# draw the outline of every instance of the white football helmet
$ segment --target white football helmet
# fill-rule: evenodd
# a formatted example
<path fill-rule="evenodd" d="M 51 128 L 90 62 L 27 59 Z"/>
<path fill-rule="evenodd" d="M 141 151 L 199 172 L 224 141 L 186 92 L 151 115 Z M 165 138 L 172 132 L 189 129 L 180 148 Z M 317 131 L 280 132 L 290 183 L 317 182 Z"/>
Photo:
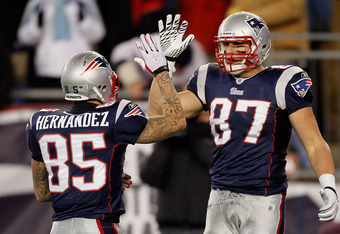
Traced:
<path fill-rule="evenodd" d="M 62 71 L 61 78 L 61 84 L 66 100 L 77 101 L 82 101 L 91 99 L 95 99 L 105 103 L 117 100 L 119 89 L 119 81 L 117 76 L 106 59 L 98 53 L 93 51 L 85 51 L 74 54 L 66 63 Z"/>
<path fill-rule="evenodd" d="M 243 71 L 259 65 L 268 57 L 271 46 L 271 38 L 269 29 L 263 19 L 256 15 L 248 12 L 243 11 L 232 14 L 222 21 L 218 31 L 218 36 L 215 36 L 215 41 L 216 45 L 215 50 L 216 59 L 222 72 L 230 73 L 235 75 L 239 74 Z M 248 42 L 250 49 L 247 53 L 227 53 L 225 50 L 223 45 L 230 42 Z M 242 60 L 239 64 L 233 66 L 233 59 Z"/>

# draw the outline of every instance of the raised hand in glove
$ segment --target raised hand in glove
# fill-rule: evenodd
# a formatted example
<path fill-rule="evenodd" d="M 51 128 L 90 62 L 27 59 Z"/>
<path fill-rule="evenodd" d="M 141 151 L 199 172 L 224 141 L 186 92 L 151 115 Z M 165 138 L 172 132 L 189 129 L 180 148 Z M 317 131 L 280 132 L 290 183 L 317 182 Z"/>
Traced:
<path fill-rule="evenodd" d="M 140 37 L 142 43 L 136 41 L 135 44 L 143 59 L 139 58 L 135 58 L 133 59 L 137 62 L 144 68 L 154 75 L 154 76 L 163 71 L 169 71 L 167 64 L 167 62 L 160 45 L 160 41 L 158 37 L 156 37 L 152 38 L 150 34 L 146 34 L 145 36 L 143 33 Z"/>
<path fill-rule="evenodd" d="M 178 56 L 186 49 L 190 42 L 194 39 L 194 35 L 190 34 L 184 41 L 183 39 L 185 32 L 188 26 L 188 21 L 183 20 L 179 28 L 180 18 L 180 14 L 176 14 L 172 21 L 172 15 L 168 14 L 166 20 L 166 24 L 165 28 L 162 20 L 158 20 L 158 25 L 160 36 L 160 43 L 165 56 L 169 63 L 170 75 L 176 71 L 175 66 L 175 62 Z"/>
<path fill-rule="evenodd" d="M 335 218 L 337 214 L 338 210 L 338 198 L 335 189 L 331 187 L 324 187 L 326 188 L 320 190 L 320 194 L 325 204 L 326 205 L 319 209 L 319 213 L 318 216 L 320 221 L 326 222 L 333 221 Z"/>

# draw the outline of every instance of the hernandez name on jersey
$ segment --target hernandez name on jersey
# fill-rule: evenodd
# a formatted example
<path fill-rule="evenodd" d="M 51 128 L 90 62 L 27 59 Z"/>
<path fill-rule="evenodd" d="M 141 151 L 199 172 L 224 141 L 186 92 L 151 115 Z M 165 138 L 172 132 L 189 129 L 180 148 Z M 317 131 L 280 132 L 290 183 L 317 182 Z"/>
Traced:
<path fill-rule="evenodd" d="M 221 72 L 217 64 L 211 63 L 202 66 L 196 71 L 188 84 L 187 89 L 193 92 L 201 101 L 205 109 L 210 111 L 210 122 L 213 139 L 213 150 L 211 171 L 212 185 L 213 189 L 225 189 L 241 193 L 249 193 L 261 195 L 268 195 L 285 192 L 287 187 L 287 179 L 285 171 L 285 157 L 292 129 L 288 115 L 302 108 L 311 106 L 312 98 L 311 86 L 312 82 L 307 73 L 297 66 L 272 66 L 249 78 L 237 78 L 227 73 Z"/>
<path fill-rule="evenodd" d="M 72 114 L 68 111 L 55 109 L 43 109 L 33 114 L 26 128 L 29 146 L 32 152 L 32 159 L 44 162 L 48 172 L 49 186 L 53 202 L 55 212 L 53 220 L 61 220 L 73 217 L 80 217 L 100 219 L 110 222 L 119 222 L 119 216 L 125 212 L 122 200 L 122 188 L 121 177 L 127 144 L 135 144 L 139 136 L 146 126 L 147 119 L 143 111 L 134 103 L 126 100 L 122 100 L 95 107 L 91 110 L 81 114 Z"/>

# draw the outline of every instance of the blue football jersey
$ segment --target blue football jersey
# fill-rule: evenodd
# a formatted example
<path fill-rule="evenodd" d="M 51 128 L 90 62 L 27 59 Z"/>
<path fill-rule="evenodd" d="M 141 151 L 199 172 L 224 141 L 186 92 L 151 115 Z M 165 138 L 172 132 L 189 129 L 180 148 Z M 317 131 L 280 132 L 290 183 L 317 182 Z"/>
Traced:
<path fill-rule="evenodd" d="M 53 220 L 61 220 L 74 217 L 101 219 L 105 221 L 118 223 L 120 215 L 125 212 L 122 197 L 122 184 L 121 179 L 127 144 L 135 144 L 148 122 L 144 112 L 135 103 L 125 100 L 121 100 L 92 108 L 91 110 L 81 114 L 71 114 L 68 110 L 50 109 L 44 109 L 32 114 L 26 129 L 29 147 L 32 152 L 32 159 L 44 162 L 48 172 L 49 188 L 51 193 L 54 212 Z"/>
<path fill-rule="evenodd" d="M 310 107 L 313 99 L 311 89 L 312 82 L 307 73 L 297 66 L 272 66 L 249 78 L 237 78 L 227 73 L 221 72 L 217 64 L 211 63 L 202 66 L 196 71 L 187 85 L 187 89 L 194 93 L 200 100 L 204 109 L 210 112 L 209 118 L 213 140 L 213 149 L 211 170 L 212 188 L 217 189 L 227 189 L 235 192 L 260 195 L 270 195 L 285 192 L 287 187 L 287 179 L 285 169 L 286 162 L 285 158 L 292 128 L 288 116 L 295 111 L 305 107 Z"/>

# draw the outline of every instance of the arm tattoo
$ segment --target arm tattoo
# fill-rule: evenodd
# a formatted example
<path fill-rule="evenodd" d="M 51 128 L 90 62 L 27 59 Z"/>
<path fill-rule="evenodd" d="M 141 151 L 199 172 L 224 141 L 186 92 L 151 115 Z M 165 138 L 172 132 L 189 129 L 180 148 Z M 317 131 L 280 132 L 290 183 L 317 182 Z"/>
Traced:
<path fill-rule="evenodd" d="M 43 162 L 40 162 L 32 159 L 31 163 L 33 179 L 34 189 L 35 194 L 38 201 L 50 201 L 51 199 L 51 195 L 49 190 L 48 177 L 48 173 Z"/>
<path fill-rule="evenodd" d="M 170 137 L 180 130 L 180 124 L 184 122 L 181 121 L 185 121 L 184 114 L 180 100 L 169 76 L 167 72 L 163 72 L 158 74 L 155 78 L 156 79 L 163 97 L 162 108 L 163 116 L 154 116 L 150 117 L 147 125 L 145 129 L 138 140 L 139 143 L 149 143 L 162 140 Z"/>

